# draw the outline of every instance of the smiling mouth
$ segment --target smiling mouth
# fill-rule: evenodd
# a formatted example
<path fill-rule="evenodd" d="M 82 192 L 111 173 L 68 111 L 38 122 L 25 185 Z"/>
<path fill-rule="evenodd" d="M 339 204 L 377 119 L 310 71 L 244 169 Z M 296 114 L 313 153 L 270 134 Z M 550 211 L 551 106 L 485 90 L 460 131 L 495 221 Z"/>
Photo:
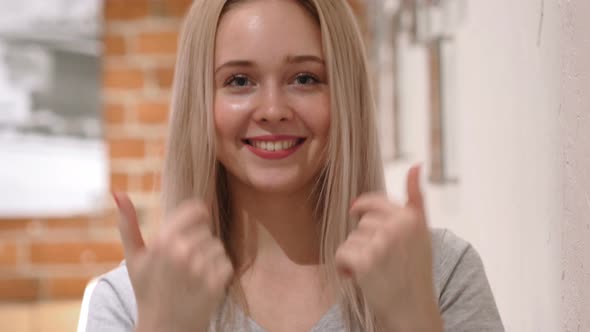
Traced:
<path fill-rule="evenodd" d="M 293 149 L 304 143 L 305 138 L 295 138 L 291 139 L 271 140 L 273 141 L 266 140 L 244 139 L 242 142 L 255 148 L 260 150 L 272 152 L 277 151 L 285 151 Z"/>

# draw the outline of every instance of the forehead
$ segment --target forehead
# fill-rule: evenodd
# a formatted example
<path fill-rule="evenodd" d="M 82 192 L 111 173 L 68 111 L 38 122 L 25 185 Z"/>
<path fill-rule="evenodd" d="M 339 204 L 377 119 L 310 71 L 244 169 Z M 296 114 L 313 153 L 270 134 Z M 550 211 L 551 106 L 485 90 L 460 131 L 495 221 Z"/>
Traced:
<path fill-rule="evenodd" d="M 216 62 L 221 62 L 238 57 L 243 58 L 270 58 L 278 56 L 309 54 L 321 57 L 322 53 L 321 31 L 318 23 L 307 9 L 302 6 L 298 1 L 290 0 L 251 0 L 232 6 L 230 10 L 225 13 L 220 20 L 216 38 L 216 49 L 215 56 Z"/>

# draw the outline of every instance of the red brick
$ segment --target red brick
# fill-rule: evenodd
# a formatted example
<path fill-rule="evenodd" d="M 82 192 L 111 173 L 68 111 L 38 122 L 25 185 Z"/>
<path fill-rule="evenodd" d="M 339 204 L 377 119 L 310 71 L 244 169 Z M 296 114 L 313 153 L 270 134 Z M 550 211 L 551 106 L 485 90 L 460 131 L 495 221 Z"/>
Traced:
<path fill-rule="evenodd" d="M 40 283 L 37 278 L 22 277 L 24 278 L 18 278 L 0 279 L 0 301 L 30 301 L 35 300 L 39 298 Z"/>
<path fill-rule="evenodd" d="M 142 54 L 147 55 L 174 55 L 177 50 L 178 35 L 178 31 L 163 31 L 161 32 L 148 32 L 140 34 L 137 38 L 137 51 Z"/>
<path fill-rule="evenodd" d="M 110 190 L 115 192 L 124 191 L 128 191 L 129 189 L 129 178 L 128 174 L 124 173 L 111 173 L 110 178 Z"/>
<path fill-rule="evenodd" d="M 159 102 L 141 102 L 135 107 L 135 111 L 137 116 L 137 120 L 141 123 L 148 124 L 163 124 L 167 123 L 169 110 L 169 106 L 167 103 Z"/>
<path fill-rule="evenodd" d="M 150 157 L 157 157 L 164 158 L 166 143 L 167 143 L 165 139 L 158 139 L 156 140 L 152 140 L 148 142 L 148 150 L 150 154 Z"/>
<path fill-rule="evenodd" d="M 134 90 L 143 88 L 144 84 L 144 74 L 141 70 L 128 68 L 105 68 L 103 72 L 103 87 L 107 89 L 116 90 Z"/>
<path fill-rule="evenodd" d="M 146 192 L 159 191 L 160 189 L 161 175 L 158 173 L 147 173 L 149 174 L 144 174 L 141 178 L 141 187 L 142 191 Z"/>
<path fill-rule="evenodd" d="M 89 277 L 55 277 L 44 280 L 44 290 L 46 291 L 45 296 L 52 300 L 71 299 L 78 299 L 82 297 L 86 286 L 92 277 L 88 276 Z"/>
<path fill-rule="evenodd" d="M 116 263 L 123 259 L 123 252 L 120 243 L 116 242 L 74 242 L 70 243 L 32 243 L 30 249 L 31 262 L 34 264 L 70 264 L 93 263 Z"/>
<path fill-rule="evenodd" d="M 80 229 L 87 229 L 89 224 L 89 216 L 81 215 L 76 215 L 70 216 L 47 218 L 41 219 L 39 221 L 44 228 L 51 229 L 73 229 L 71 228 Z"/>
<path fill-rule="evenodd" d="M 125 119 L 125 109 L 123 105 L 119 104 L 106 104 L 103 109 L 103 116 L 104 120 L 107 125 L 112 124 L 122 124 Z"/>
<path fill-rule="evenodd" d="M 0 234 L 1 232 L 10 231 L 23 231 L 27 229 L 28 228 L 32 221 L 30 218 L 0 218 Z"/>
<path fill-rule="evenodd" d="M 103 215 L 98 218 L 93 223 L 91 227 L 104 228 L 117 228 L 119 219 L 119 212 L 116 208 L 112 208 L 105 211 Z"/>
<path fill-rule="evenodd" d="M 183 17 L 189 10 L 193 0 L 158 0 L 153 3 L 153 9 L 154 9 L 153 13 L 160 16 L 175 17 Z"/>
<path fill-rule="evenodd" d="M 173 84 L 174 72 L 174 67 L 172 66 L 170 67 L 164 67 L 156 69 L 155 74 L 156 81 L 159 87 L 163 89 L 169 89 L 171 88 Z"/>
<path fill-rule="evenodd" d="M 111 35 L 106 35 L 103 39 L 103 44 L 104 48 L 103 53 L 104 56 L 120 56 L 126 54 L 127 49 L 124 37 Z"/>
<path fill-rule="evenodd" d="M 150 7 L 149 0 L 104 0 L 104 17 L 106 21 L 121 21 L 134 20 L 144 18 L 149 15 Z"/>
<path fill-rule="evenodd" d="M 17 254 L 18 248 L 16 243 L 0 243 L 0 267 L 15 267 L 17 263 Z"/>
<path fill-rule="evenodd" d="M 145 155 L 145 143 L 143 140 L 135 139 L 112 139 L 109 143 L 109 158 L 143 158 Z"/>

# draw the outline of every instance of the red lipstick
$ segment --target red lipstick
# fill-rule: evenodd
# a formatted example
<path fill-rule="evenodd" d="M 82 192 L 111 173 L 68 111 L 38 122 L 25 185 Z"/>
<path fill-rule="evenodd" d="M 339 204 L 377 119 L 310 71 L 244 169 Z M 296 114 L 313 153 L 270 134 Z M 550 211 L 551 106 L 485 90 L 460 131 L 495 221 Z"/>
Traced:
<path fill-rule="evenodd" d="M 247 148 L 253 153 L 259 157 L 264 159 L 275 160 L 283 159 L 291 155 L 297 151 L 302 145 L 305 140 L 305 138 L 297 136 L 283 135 L 266 135 L 262 136 L 250 137 L 243 140 Z M 290 147 L 286 149 L 280 149 L 276 151 L 270 151 L 256 146 L 258 142 L 262 141 L 267 142 L 290 141 L 294 141 L 294 144 Z"/>

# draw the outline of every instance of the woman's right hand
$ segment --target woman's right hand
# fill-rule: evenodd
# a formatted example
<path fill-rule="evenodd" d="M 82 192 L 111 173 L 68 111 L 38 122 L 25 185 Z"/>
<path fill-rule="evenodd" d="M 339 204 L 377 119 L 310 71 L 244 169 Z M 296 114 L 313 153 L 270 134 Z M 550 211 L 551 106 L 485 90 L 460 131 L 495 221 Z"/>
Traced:
<path fill-rule="evenodd" d="M 113 194 L 121 215 L 119 227 L 125 254 L 127 268 L 136 298 L 138 314 L 136 331 L 206 331 L 212 315 L 224 297 L 227 285 L 233 274 L 232 265 L 220 240 L 212 235 L 210 227 L 211 217 L 203 202 L 195 200 L 188 201 L 181 204 L 162 225 L 161 229 L 148 248 L 145 244 L 139 228 L 135 207 L 126 194 Z"/>

